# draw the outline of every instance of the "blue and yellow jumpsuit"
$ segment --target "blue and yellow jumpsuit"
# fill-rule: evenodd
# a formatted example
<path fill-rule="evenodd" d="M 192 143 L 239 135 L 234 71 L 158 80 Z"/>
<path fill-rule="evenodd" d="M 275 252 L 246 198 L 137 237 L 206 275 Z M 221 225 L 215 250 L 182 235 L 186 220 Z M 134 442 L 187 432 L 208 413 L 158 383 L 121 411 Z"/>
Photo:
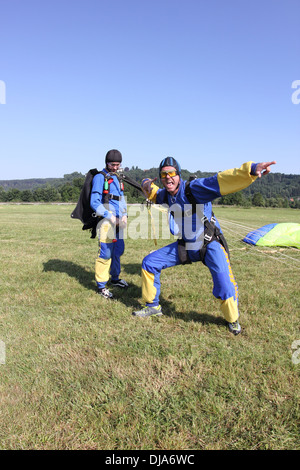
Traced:
<path fill-rule="evenodd" d="M 182 216 L 191 206 L 185 194 L 185 182 L 181 178 L 178 193 L 173 197 L 164 189 L 160 189 L 152 183 L 151 192 L 147 197 L 153 202 L 157 204 L 167 203 L 169 207 L 169 221 L 171 233 L 180 237 L 186 242 L 186 249 L 191 262 L 200 261 L 200 248 L 203 242 L 203 223 L 201 223 L 201 212 L 211 221 L 212 207 L 211 201 L 226 194 L 233 193 L 248 187 L 257 178 L 254 174 L 255 165 L 252 161 L 244 164 L 238 169 L 227 170 L 207 178 L 199 178 L 190 182 L 190 189 L 201 210 L 189 216 Z M 233 275 L 228 255 L 223 246 L 216 239 L 207 245 L 204 263 L 210 271 L 213 282 L 213 295 L 219 300 L 221 311 L 227 321 L 231 323 L 237 321 L 239 316 L 238 305 L 238 286 Z M 178 252 L 178 240 L 150 254 L 143 259 L 142 266 L 142 295 L 145 305 L 154 307 L 159 305 L 160 287 L 160 278 L 161 270 L 181 264 Z M 216 226 L 220 228 L 219 223 L 216 219 Z"/>
<path fill-rule="evenodd" d="M 122 230 L 117 227 L 110 222 L 112 215 L 120 219 L 127 214 L 127 209 L 123 191 L 118 178 L 115 174 L 110 174 L 112 180 L 109 185 L 109 191 L 110 197 L 108 206 L 105 202 L 104 185 L 105 177 L 100 173 L 94 176 L 93 180 L 90 203 L 91 208 L 94 210 L 97 216 L 102 217 L 102 219 L 99 223 L 99 245 L 98 256 L 95 265 L 95 277 L 98 288 L 100 289 L 104 288 L 110 276 L 113 281 L 118 281 L 121 269 L 120 258 L 124 251 L 124 243 Z M 108 175 L 108 172 L 105 168 L 103 171 Z"/>

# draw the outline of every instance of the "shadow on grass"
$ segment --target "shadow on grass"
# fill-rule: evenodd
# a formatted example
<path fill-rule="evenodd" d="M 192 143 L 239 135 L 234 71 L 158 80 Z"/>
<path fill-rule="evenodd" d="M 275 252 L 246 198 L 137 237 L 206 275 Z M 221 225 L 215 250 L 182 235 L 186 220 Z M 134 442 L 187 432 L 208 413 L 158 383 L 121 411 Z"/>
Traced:
<path fill-rule="evenodd" d="M 83 267 L 71 261 L 56 259 L 51 259 L 44 263 L 44 272 L 50 272 L 65 273 L 69 276 L 75 279 L 85 288 L 91 290 L 96 293 L 96 289 L 95 274 Z M 140 288 L 134 284 L 128 283 L 128 289 L 121 289 L 113 286 L 108 282 L 107 286 L 114 292 L 115 299 L 123 303 L 127 306 L 132 306 L 132 301 L 140 297 Z M 141 266 L 136 264 L 137 265 L 129 265 L 127 272 L 130 273 L 137 273 Z"/>
<path fill-rule="evenodd" d="M 177 312 L 176 309 L 172 303 L 163 299 L 162 294 L 160 297 L 160 304 L 161 304 L 164 316 L 176 318 L 188 322 L 198 322 L 204 324 L 212 324 L 222 325 L 226 322 L 223 317 L 212 315 L 208 313 L 200 313 L 196 311 L 184 312 Z M 129 274 L 137 274 L 141 275 L 141 264 L 130 263 L 123 266 L 124 271 Z M 141 292 L 138 291 L 136 297 L 137 298 L 141 297 Z M 138 309 L 140 307 L 137 305 Z"/>
<path fill-rule="evenodd" d="M 125 272 L 132 275 L 132 274 L 136 274 L 141 275 L 141 263 L 128 263 L 126 264 L 122 264 L 122 268 L 124 271 Z"/>
<path fill-rule="evenodd" d="M 44 272 L 54 271 L 52 272 L 64 273 L 74 278 L 85 288 L 96 292 L 96 288 L 94 272 L 89 271 L 83 267 L 71 261 L 56 259 L 52 259 L 44 263 Z M 164 316 L 176 318 L 188 322 L 199 322 L 203 324 L 213 323 L 221 325 L 224 324 L 224 319 L 207 313 L 200 313 L 195 311 L 185 312 L 177 312 L 175 308 L 171 302 L 164 300 L 162 296 L 160 301 L 164 315 Z M 127 289 L 122 289 L 111 286 L 108 282 L 108 286 L 113 292 L 116 300 L 133 309 L 139 309 L 140 307 L 137 300 L 141 297 L 141 288 L 130 282 Z M 122 265 L 122 267 L 127 274 L 141 274 L 141 265 L 132 263 Z"/>
<path fill-rule="evenodd" d="M 84 287 L 91 290 L 95 290 L 95 286 L 94 273 L 87 270 L 83 267 L 70 261 L 58 259 L 51 259 L 44 263 L 44 272 L 49 272 L 51 271 L 61 273 L 65 273 L 74 278 Z"/>
<path fill-rule="evenodd" d="M 188 322 L 195 322 L 205 324 L 211 324 L 224 325 L 225 321 L 223 317 L 219 316 L 212 315 L 208 313 L 200 313 L 196 311 L 178 312 L 173 307 L 171 303 L 161 299 L 160 303 L 162 307 L 163 314 L 166 316 L 176 318 Z"/>

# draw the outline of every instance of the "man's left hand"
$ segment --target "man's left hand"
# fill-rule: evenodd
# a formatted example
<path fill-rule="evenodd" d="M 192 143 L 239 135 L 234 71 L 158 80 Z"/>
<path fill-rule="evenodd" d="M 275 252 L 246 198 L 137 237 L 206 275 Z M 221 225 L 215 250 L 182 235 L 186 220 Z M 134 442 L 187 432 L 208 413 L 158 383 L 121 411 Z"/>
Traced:
<path fill-rule="evenodd" d="M 270 166 L 277 163 L 275 162 L 277 161 L 271 161 L 273 162 L 268 162 L 258 163 L 256 167 L 255 173 L 256 177 L 257 175 L 260 179 L 262 175 L 266 175 L 267 174 L 271 171 Z"/>
<path fill-rule="evenodd" d="M 121 220 L 119 220 L 119 227 L 121 228 L 125 228 L 127 225 L 127 216 L 125 215 L 126 216 L 122 216 Z"/>

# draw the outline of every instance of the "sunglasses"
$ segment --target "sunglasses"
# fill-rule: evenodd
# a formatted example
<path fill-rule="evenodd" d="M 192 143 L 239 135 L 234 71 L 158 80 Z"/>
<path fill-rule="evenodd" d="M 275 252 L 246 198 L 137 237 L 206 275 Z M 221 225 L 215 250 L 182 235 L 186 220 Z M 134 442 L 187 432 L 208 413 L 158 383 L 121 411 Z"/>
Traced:
<path fill-rule="evenodd" d="M 172 178 L 176 176 L 178 174 L 176 169 L 171 171 L 161 171 L 160 175 L 161 179 L 165 179 L 167 176 L 167 175 Z"/>

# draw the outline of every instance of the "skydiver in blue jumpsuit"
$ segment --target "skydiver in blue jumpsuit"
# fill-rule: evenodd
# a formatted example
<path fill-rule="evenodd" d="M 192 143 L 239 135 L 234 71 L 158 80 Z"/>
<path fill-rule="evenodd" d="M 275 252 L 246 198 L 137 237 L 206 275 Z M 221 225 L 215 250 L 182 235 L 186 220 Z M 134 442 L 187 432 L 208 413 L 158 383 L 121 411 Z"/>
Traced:
<path fill-rule="evenodd" d="M 125 280 L 119 278 L 121 269 L 120 258 L 124 251 L 124 241 L 122 235 L 122 229 L 127 225 L 127 209 L 122 186 L 116 174 L 122 161 L 122 154 L 117 150 L 114 149 L 107 152 L 105 160 L 106 166 L 103 170 L 104 173 L 110 175 L 109 184 L 109 204 L 105 203 L 105 176 L 100 173 L 95 175 L 93 179 L 90 203 L 91 208 L 95 211 L 95 215 L 102 218 L 99 224 L 99 250 L 95 265 L 95 277 L 98 290 L 96 292 L 108 299 L 112 299 L 113 295 L 106 286 L 111 275 L 111 285 L 123 288 L 129 287 Z"/>
<path fill-rule="evenodd" d="M 262 175 L 270 172 L 270 165 L 277 162 L 259 163 L 248 162 L 238 168 L 220 172 L 211 177 L 195 179 L 189 183 L 190 190 L 197 204 L 197 213 L 191 213 L 191 204 L 185 192 L 186 181 L 182 181 L 180 165 L 173 157 L 167 157 L 161 163 L 159 169 L 159 175 L 164 188 L 160 189 L 149 179 L 143 180 L 142 187 L 147 198 L 157 204 L 166 203 L 169 207 L 169 222 L 171 233 L 179 236 L 185 246 L 185 252 L 189 262 L 196 262 L 201 260 L 200 254 L 204 239 L 204 226 L 201 220 L 204 214 L 210 222 L 212 215 L 212 208 L 211 201 L 218 197 L 244 189 Z M 236 335 L 242 331 L 239 323 L 238 294 L 238 286 L 233 275 L 228 254 L 225 248 L 218 240 L 215 239 L 207 244 L 203 262 L 209 268 L 213 282 L 213 295 L 220 301 L 220 309 L 226 320 L 230 331 Z M 162 269 L 182 264 L 182 258 L 179 253 L 179 240 L 154 252 L 145 257 L 142 263 L 142 296 L 145 306 L 140 310 L 134 311 L 133 315 L 141 317 L 157 316 L 162 315 L 162 310 L 159 304 L 160 288 L 160 275 Z M 218 221 L 214 218 L 216 227 L 222 232 Z"/>

